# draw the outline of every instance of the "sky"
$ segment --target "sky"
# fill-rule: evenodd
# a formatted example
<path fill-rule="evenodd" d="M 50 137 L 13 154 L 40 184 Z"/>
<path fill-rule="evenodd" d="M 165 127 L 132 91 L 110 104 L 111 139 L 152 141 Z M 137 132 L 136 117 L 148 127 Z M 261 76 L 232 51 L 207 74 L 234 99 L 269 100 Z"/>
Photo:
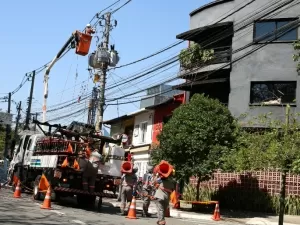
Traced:
<path fill-rule="evenodd" d="M 3 2 L 0 8 L 0 22 L 2 29 L 0 40 L 2 52 L 0 59 L 1 76 L 0 89 L 0 98 L 6 96 L 8 92 L 15 90 L 21 82 L 25 74 L 39 68 L 53 59 L 74 30 L 82 30 L 95 14 L 115 2 L 117 0 L 91 0 L 86 3 L 81 2 L 54 0 L 48 2 L 35 0 L 23 1 L 11 0 Z M 189 13 L 195 9 L 209 2 L 209 0 L 172 1 L 150 0 L 133 0 L 113 15 L 112 20 L 118 20 L 117 26 L 110 32 L 110 44 L 114 44 L 120 58 L 118 66 L 126 64 L 149 55 L 177 42 L 176 35 L 189 29 Z M 74 120 L 86 122 L 87 118 L 87 111 L 76 115 L 63 118 L 60 117 L 77 111 L 87 106 L 87 100 L 67 107 L 61 107 L 67 102 L 90 93 L 94 85 L 88 70 L 88 56 L 77 56 L 73 49 L 56 63 L 50 73 L 49 86 L 48 109 L 61 108 L 55 111 L 47 113 L 47 120 L 57 123 L 68 124 Z M 107 80 L 107 88 L 124 79 L 131 77 L 136 74 L 179 53 L 181 49 L 186 48 L 188 44 L 185 42 L 161 54 L 133 65 L 115 69 L 108 73 Z M 179 70 L 179 66 L 175 66 L 166 71 L 154 73 L 142 78 L 106 91 L 106 99 L 110 100 L 139 90 L 143 90 L 176 76 Z M 110 105 L 105 109 L 104 120 L 111 119 L 139 109 L 141 105 L 137 102 L 119 105 Z M 44 71 L 36 75 L 33 96 L 32 112 L 42 112 Z M 16 103 L 22 101 L 22 116 L 24 120 L 27 105 L 26 100 L 29 96 L 30 82 L 26 82 L 20 90 L 12 96 L 12 114 L 16 115 Z M 110 103 L 117 103 L 135 100 L 146 93 L 142 92 L 134 96 L 130 96 Z M 0 101 L 0 110 L 7 111 L 7 103 Z M 93 38 L 90 53 L 96 49 L 96 38 Z M 120 2 L 111 8 L 117 8 L 126 2 L 126 0 L 120 0 Z M 170 84 L 178 83 L 177 80 Z M 98 29 L 99 35 L 102 30 Z"/>

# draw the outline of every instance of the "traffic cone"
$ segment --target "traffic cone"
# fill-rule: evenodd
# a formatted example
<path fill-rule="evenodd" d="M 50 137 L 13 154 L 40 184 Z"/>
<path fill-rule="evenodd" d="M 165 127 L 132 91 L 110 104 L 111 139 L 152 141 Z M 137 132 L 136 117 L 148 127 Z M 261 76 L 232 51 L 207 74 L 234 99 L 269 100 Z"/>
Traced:
<path fill-rule="evenodd" d="M 133 197 L 129 208 L 128 215 L 127 214 L 126 218 L 131 219 L 137 219 L 136 214 L 136 200 L 134 195 Z"/>
<path fill-rule="evenodd" d="M 220 215 L 219 202 L 216 202 L 216 204 L 213 217 L 211 218 L 215 221 L 220 221 L 221 220 Z"/>
<path fill-rule="evenodd" d="M 14 196 L 12 197 L 16 198 L 20 198 L 21 196 L 21 186 L 20 188 L 21 184 L 19 180 L 18 182 L 14 193 Z"/>
<path fill-rule="evenodd" d="M 67 148 L 66 151 L 67 152 L 72 154 L 73 153 L 73 149 L 71 144 L 69 143 Z"/>
<path fill-rule="evenodd" d="M 170 217 L 170 207 L 168 206 L 165 212 L 165 217 Z"/>
<path fill-rule="evenodd" d="M 43 204 L 41 207 L 41 209 L 51 209 L 51 188 L 49 187 L 46 194 Z"/>

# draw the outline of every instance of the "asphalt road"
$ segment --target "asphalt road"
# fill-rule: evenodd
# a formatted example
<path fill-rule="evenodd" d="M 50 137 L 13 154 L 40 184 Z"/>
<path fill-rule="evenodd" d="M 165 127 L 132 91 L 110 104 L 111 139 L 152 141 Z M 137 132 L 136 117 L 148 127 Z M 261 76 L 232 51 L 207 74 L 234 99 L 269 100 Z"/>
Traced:
<path fill-rule="evenodd" d="M 78 208 L 75 199 L 64 199 L 60 204 L 52 202 L 52 210 L 39 209 L 42 202 L 32 200 L 31 195 L 22 193 L 21 199 L 12 198 L 13 194 L 12 191 L 5 189 L 0 189 L 0 224 L 3 225 L 36 225 L 54 225 L 58 224 L 61 225 L 70 224 L 74 225 L 78 224 L 87 225 L 95 225 L 99 224 L 104 225 L 113 225 L 117 224 L 122 225 L 137 224 L 141 225 L 152 224 L 156 224 L 156 215 L 154 215 L 150 218 L 141 218 L 141 212 L 137 212 L 138 219 L 134 220 L 127 219 L 123 216 L 118 215 L 120 209 L 105 204 L 100 212 L 93 210 L 90 211 Z M 200 224 L 207 225 L 220 224 L 220 222 L 209 221 L 174 219 L 176 218 L 167 218 L 167 224 L 174 225 L 193 225 Z M 103 201 L 109 203 L 109 199 L 103 199 Z"/>

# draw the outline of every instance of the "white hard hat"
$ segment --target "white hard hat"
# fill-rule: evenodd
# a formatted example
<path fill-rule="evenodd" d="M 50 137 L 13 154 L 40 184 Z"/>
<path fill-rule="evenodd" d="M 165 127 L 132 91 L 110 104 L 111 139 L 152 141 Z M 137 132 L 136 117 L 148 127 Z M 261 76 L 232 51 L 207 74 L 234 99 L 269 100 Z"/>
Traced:
<path fill-rule="evenodd" d="M 86 27 L 91 27 L 91 25 L 89 24 L 87 24 Z"/>
<path fill-rule="evenodd" d="M 99 158 L 102 158 L 101 154 L 96 151 L 93 151 L 91 155 L 92 156 Z"/>

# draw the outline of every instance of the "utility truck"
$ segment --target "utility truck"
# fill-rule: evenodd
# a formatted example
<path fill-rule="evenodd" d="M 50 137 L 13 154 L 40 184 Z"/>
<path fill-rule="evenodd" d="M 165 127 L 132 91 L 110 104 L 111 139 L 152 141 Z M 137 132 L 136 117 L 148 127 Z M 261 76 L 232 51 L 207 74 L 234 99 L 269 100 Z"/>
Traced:
<path fill-rule="evenodd" d="M 34 121 L 43 133 L 39 134 L 26 134 L 22 136 L 10 166 L 8 177 L 13 187 L 16 187 L 18 180 L 22 183 L 21 189 L 29 189 L 33 190 L 33 198 L 40 201 L 46 190 L 42 188 L 41 181 L 46 177 L 47 184 L 51 186 L 53 197 L 58 201 L 61 197 L 76 196 L 78 204 L 83 207 L 94 205 L 97 197 L 99 197 L 98 206 L 100 210 L 102 203 L 102 197 L 116 197 L 115 193 L 111 194 L 104 191 L 107 190 L 114 190 L 113 186 L 119 186 L 121 175 L 121 166 L 124 159 L 125 151 L 120 145 L 122 137 L 115 139 L 108 137 L 98 135 L 95 131 L 93 126 L 77 122 L 72 122 L 67 128 L 56 124 L 42 123 L 38 121 Z M 44 132 L 41 126 L 48 126 L 48 132 Z M 84 185 L 88 182 L 88 188 Z"/>

